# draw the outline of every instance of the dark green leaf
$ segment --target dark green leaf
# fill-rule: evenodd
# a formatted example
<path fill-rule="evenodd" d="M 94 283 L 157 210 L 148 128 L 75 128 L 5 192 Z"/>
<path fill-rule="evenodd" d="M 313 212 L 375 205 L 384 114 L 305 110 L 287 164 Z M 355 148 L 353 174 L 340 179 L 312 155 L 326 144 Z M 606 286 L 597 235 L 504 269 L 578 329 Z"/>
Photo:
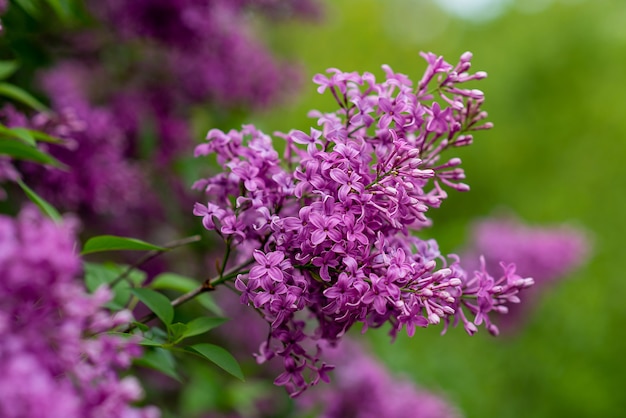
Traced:
<path fill-rule="evenodd" d="M 187 323 L 187 330 L 184 336 L 185 338 L 194 336 L 202 334 L 208 331 L 221 325 L 229 320 L 228 318 L 210 317 L 199 317 Z"/>
<path fill-rule="evenodd" d="M 0 95 L 17 101 L 30 107 L 38 111 L 42 112 L 47 110 L 46 106 L 44 105 L 29 93 L 19 87 L 5 82 L 0 82 Z"/>
<path fill-rule="evenodd" d="M 3 80 L 9 77 L 19 68 L 19 64 L 15 61 L 0 61 L 0 80 Z"/>
<path fill-rule="evenodd" d="M 188 327 L 187 324 L 179 323 L 175 323 L 168 326 L 169 340 L 170 343 L 175 344 L 182 340 L 187 332 Z"/>
<path fill-rule="evenodd" d="M 19 141 L 10 139 L 0 138 L 0 154 L 4 154 L 20 160 L 32 161 L 37 163 L 51 165 L 63 169 L 67 169 L 66 166 L 50 155 L 29 144 Z"/>
<path fill-rule="evenodd" d="M 119 277 L 128 267 L 124 265 L 120 265 L 112 263 L 102 264 L 84 262 L 85 284 L 88 290 L 92 292 L 102 285 L 108 285 Z M 105 305 L 110 309 L 117 310 L 123 309 L 129 300 L 131 287 L 140 285 L 145 279 L 145 273 L 138 270 L 134 270 L 127 276 L 127 280 L 120 281 L 112 288 L 113 294 L 113 299 Z"/>
<path fill-rule="evenodd" d="M 138 365 L 151 368 L 161 372 L 166 375 L 171 377 L 180 382 L 182 381 L 175 368 L 175 360 L 171 353 L 163 348 L 156 347 L 154 348 L 145 349 L 143 356 L 140 358 L 135 360 L 134 363 Z"/>
<path fill-rule="evenodd" d="M 187 348 L 194 351 L 215 364 L 230 374 L 243 381 L 244 377 L 241 369 L 235 358 L 227 351 L 221 347 L 211 344 L 204 343 L 206 344 L 195 344 Z"/>
<path fill-rule="evenodd" d="M 60 222 L 62 218 L 58 211 L 51 205 L 37 194 L 19 179 L 18 178 L 17 183 L 22 189 L 30 200 L 37 205 L 42 212 L 47 216 L 56 222 Z"/>
<path fill-rule="evenodd" d="M 31 17 L 36 18 L 39 16 L 39 9 L 33 0 L 14 0 L 23 10 L 31 16 Z"/>
<path fill-rule="evenodd" d="M 140 288 L 138 289 L 132 289 L 131 292 L 153 312 L 163 323 L 167 325 L 171 324 L 174 316 L 174 310 L 168 298 L 164 295 L 151 289 Z"/>
<path fill-rule="evenodd" d="M 132 238 L 123 237 L 108 235 L 94 237 L 89 239 L 85 244 L 81 255 L 84 255 L 92 253 L 110 251 L 129 250 L 133 250 L 137 251 L 142 250 L 149 250 L 166 251 L 166 249 L 140 240 Z"/>

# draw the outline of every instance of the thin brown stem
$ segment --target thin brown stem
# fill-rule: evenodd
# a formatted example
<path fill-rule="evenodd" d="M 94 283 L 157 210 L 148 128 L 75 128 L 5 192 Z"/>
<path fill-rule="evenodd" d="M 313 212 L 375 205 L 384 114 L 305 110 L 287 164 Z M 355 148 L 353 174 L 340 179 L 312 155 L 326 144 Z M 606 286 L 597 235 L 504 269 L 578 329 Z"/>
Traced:
<path fill-rule="evenodd" d="M 123 280 L 127 280 L 127 278 L 131 272 L 143 264 L 154 258 L 155 258 L 167 250 L 172 249 L 189 244 L 195 242 L 200 241 L 201 238 L 198 234 L 193 236 L 189 237 L 178 240 L 173 241 L 164 245 L 163 248 L 166 250 L 153 250 L 147 253 L 130 266 L 121 274 L 115 279 L 109 283 L 109 287 L 112 288 L 116 286 L 120 282 Z"/>

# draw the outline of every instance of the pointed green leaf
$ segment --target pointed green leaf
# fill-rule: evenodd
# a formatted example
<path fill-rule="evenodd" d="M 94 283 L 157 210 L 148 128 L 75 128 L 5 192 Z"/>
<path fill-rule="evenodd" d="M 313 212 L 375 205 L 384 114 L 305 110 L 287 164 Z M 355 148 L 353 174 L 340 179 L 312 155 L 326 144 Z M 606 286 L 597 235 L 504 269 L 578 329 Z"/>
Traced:
<path fill-rule="evenodd" d="M 15 61 L 8 61 L 4 60 L 6 61 L 0 61 L 0 80 L 3 80 L 9 77 L 16 72 L 19 67 L 19 64 Z"/>
<path fill-rule="evenodd" d="M 51 205 L 37 194 L 19 179 L 18 178 L 17 183 L 22 189 L 30 200 L 37 205 L 42 212 L 47 216 L 56 222 L 60 222 L 62 218 L 58 211 Z"/>
<path fill-rule="evenodd" d="M 12 138 L 19 139 L 32 147 L 36 147 L 36 141 L 34 137 L 29 130 L 24 128 L 18 127 L 14 128 L 10 128 L 0 124 L 0 133 Z"/>
<path fill-rule="evenodd" d="M 221 347 L 211 344 L 204 343 L 206 344 L 199 344 L 193 345 L 187 348 L 193 351 L 212 362 L 233 376 L 243 381 L 244 377 L 241 369 L 235 358 L 227 351 Z"/>
<path fill-rule="evenodd" d="M 163 323 L 167 325 L 171 324 L 174 316 L 174 310 L 168 298 L 164 295 L 151 289 L 140 288 L 138 289 L 132 289 L 131 292 L 153 312 Z"/>
<path fill-rule="evenodd" d="M 186 324 L 187 325 L 187 329 L 184 335 L 185 339 L 186 338 L 202 334 L 211 330 L 221 325 L 229 320 L 228 318 L 210 317 L 198 317 Z"/>
<path fill-rule="evenodd" d="M 52 156 L 40 150 L 34 146 L 28 144 L 21 141 L 3 138 L 0 138 L 0 154 L 4 154 L 16 159 L 37 162 L 35 163 L 50 165 L 66 170 L 69 168 Z"/>
<path fill-rule="evenodd" d="M 46 106 L 39 101 L 29 93 L 17 86 L 4 82 L 0 82 L 0 95 L 14 100 L 26 105 L 38 111 L 42 112 L 47 110 Z"/>
<path fill-rule="evenodd" d="M 57 144 L 66 142 L 63 139 L 57 138 L 40 131 L 32 129 L 28 129 L 20 128 L 18 129 L 23 129 L 29 132 L 31 136 L 35 138 L 36 140 L 40 142 L 57 143 Z M 17 128 L 13 128 L 14 130 Z"/>
<path fill-rule="evenodd" d="M 108 251 L 131 250 L 137 251 L 144 250 L 166 251 L 167 249 L 148 243 L 144 241 L 132 238 L 123 237 L 108 235 L 94 237 L 89 239 L 85 244 L 81 255 L 84 255 L 92 253 Z"/>
<path fill-rule="evenodd" d="M 175 360 L 171 353 L 163 348 L 155 347 L 156 348 L 146 349 L 142 357 L 133 361 L 137 365 L 147 367 L 154 369 L 161 372 L 166 375 L 171 377 L 180 382 L 182 381 L 175 368 Z"/>

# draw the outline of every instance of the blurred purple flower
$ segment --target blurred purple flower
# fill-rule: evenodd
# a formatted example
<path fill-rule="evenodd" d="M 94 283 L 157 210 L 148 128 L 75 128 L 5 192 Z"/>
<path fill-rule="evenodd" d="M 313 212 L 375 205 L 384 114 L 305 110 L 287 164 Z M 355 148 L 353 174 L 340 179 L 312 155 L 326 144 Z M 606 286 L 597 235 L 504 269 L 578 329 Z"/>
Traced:
<path fill-rule="evenodd" d="M 522 275 L 534 278 L 536 285 L 526 294 L 530 304 L 513 304 L 508 306 L 508 314 L 498 317 L 500 326 L 510 331 L 522 324 L 530 305 L 540 297 L 540 293 L 553 283 L 563 279 L 586 261 L 590 251 L 590 240 L 585 231 L 567 226 L 535 227 L 526 225 L 514 217 L 496 217 L 476 223 L 469 241 L 467 250 L 463 258 L 463 266 L 468 272 L 482 267 L 472 262 L 483 256 L 485 261 L 484 270 L 492 272 L 500 269 L 500 260 L 515 263 L 517 272 Z"/>
<path fill-rule="evenodd" d="M 142 397 L 142 389 L 133 377 L 119 378 L 117 372 L 129 368 L 132 359 L 141 353 L 134 341 L 103 333 L 115 326 L 131 320 L 129 312 L 119 312 L 113 317 L 102 307 L 110 298 L 109 292 L 103 288 L 88 296 L 77 278 L 82 267 L 76 251 L 72 222 L 68 220 L 58 224 L 43 218 L 33 207 L 22 210 L 17 220 L 0 215 L 0 344 L 0 365 L 3 371 L 0 381 L 0 415 L 9 418 L 58 416 L 72 418 L 113 416 L 120 417 L 156 417 L 160 415 L 154 407 L 138 409 L 130 405 Z"/>
<path fill-rule="evenodd" d="M 326 359 L 339 366 L 335 369 L 329 385 L 313 388 L 296 400 L 300 415 L 313 412 L 320 418 L 375 418 L 382 417 L 405 418 L 456 418 L 461 416 L 458 411 L 441 397 L 417 387 L 410 381 L 391 375 L 388 370 L 373 357 L 369 355 L 358 345 L 352 341 L 344 341 L 340 346 L 333 348 L 328 347 L 324 349 Z"/>

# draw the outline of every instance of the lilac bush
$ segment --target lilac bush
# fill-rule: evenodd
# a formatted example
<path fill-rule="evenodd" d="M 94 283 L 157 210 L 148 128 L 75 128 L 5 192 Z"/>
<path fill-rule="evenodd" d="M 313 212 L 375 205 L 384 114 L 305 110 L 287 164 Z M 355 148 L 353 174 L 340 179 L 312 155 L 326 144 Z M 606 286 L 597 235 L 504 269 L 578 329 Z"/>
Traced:
<path fill-rule="evenodd" d="M 196 203 L 194 210 L 206 229 L 215 231 L 225 242 L 226 251 L 220 276 L 213 284 L 233 280 L 243 303 L 253 306 L 270 324 L 270 330 L 257 355 L 259 363 L 279 355 L 286 369 L 274 380 L 294 396 L 327 377 L 326 373 L 334 367 L 320 361 L 323 344 L 335 344 L 357 322 L 365 328 L 390 324 L 392 337 L 404 329 L 412 337 L 417 327 L 461 322 L 470 335 L 482 324 L 494 335 L 499 331 L 488 315 L 506 312 L 506 304 L 519 302 L 518 292 L 532 284 L 534 280 L 517 275 L 514 265 L 504 265 L 500 274 L 482 269 L 473 273 L 465 272 L 457 255 L 442 256 L 435 240 L 423 240 L 412 234 L 432 225 L 426 213 L 447 198 L 446 189 L 468 191 L 459 158 L 444 159 L 442 152 L 473 143 L 473 132 L 492 127 L 481 108 L 484 98 L 481 91 L 464 87 L 464 83 L 486 77 L 484 72 L 469 73 L 471 53 L 464 53 L 456 65 L 452 65 L 432 53 L 422 54 L 429 66 L 415 86 L 407 76 L 384 66 L 385 79 L 378 83 L 373 73 L 346 73 L 334 68 L 314 77 L 319 93 L 330 92 L 339 107 L 334 113 L 311 112 L 319 128 L 275 134 L 286 143 L 282 161 L 274 147 L 272 138 L 248 124 L 240 131 L 209 130 L 207 142 L 196 147 L 196 157 L 214 154 L 224 171 L 196 183 L 194 187 L 207 193 L 207 203 Z M 234 267 L 227 273 L 225 268 L 230 262 Z"/>
<path fill-rule="evenodd" d="M 7 418 L 30 417 L 155 417 L 159 415 L 155 408 L 134 408 L 132 403 L 142 398 L 142 388 L 134 377 L 118 378 L 118 372 L 128 368 L 132 359 L 140 355 L 139 347 L 132 340 L 102 333 L 131 319 L 128 312 L 122 311 L 113 316 L 102 307 L 110 298 L 109 290 L 102 288 L 89 296 L 77 278 L 81 272 L 81 262 L 77 255 L 73 221 L 67 220 L 58 224 L 41 216 L 33 207 L 22 210 L 17 219 L 0 215 L 0 336 L 0 365 L 3 371 L 0 381 L 0 415 Z"/>

